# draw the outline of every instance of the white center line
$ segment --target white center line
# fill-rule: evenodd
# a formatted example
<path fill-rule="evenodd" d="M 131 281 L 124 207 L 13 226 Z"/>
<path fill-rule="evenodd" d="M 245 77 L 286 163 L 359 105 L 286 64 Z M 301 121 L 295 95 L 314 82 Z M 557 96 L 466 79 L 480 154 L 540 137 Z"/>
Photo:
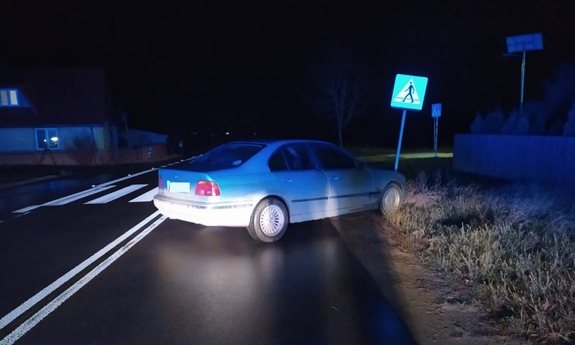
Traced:
<path fill-rule="evenodd" d="M 161 214 L 158 210 L 152 214 L 129 230 L 121 236 L 80 264 L 29 299 L 1 319 L 0 320 L 0 330 L 51 293 L 67 282 L 73 277 L 100 258 L 112 249 L 131 235 L 143 227 L 159 215 Z"/>
<path fill-rule="evenodd" d="M 139 234 L 101 263 L 48 304 L 23 323 L 2 340 L 0 341 L 0 345 L 11 345 L 24 335 L 43 319 L 56 309 L 69 298 L 115 261 L 126 252 L 147 235 L 160 224 L 168 218 L 164 216 L 163 215 Z"/>

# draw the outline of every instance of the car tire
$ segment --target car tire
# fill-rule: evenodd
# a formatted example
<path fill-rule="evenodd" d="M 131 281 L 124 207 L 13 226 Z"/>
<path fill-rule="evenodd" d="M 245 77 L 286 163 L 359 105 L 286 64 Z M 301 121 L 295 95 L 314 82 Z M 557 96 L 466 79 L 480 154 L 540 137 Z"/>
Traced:
<path fill-rule="evenodd" d="M 387 216 L 396 212 L 401 206 L 403 202 L 403 193 L 401 189 L 396 183 L 391 183 L 383 190 L 379 205 L 379 209 L 384 216 Z"/>
<path fill-rule="evenodd" d="M 259 242 L 271 243 L 280 239 L 284 234 L 288 226 L 289 218 L 287 208 L 283 202 L 275 198 L 268 198 L 259 202 L 255 208 L 251 216 L 250 223 L 247 229 L 252 238 Z"/>

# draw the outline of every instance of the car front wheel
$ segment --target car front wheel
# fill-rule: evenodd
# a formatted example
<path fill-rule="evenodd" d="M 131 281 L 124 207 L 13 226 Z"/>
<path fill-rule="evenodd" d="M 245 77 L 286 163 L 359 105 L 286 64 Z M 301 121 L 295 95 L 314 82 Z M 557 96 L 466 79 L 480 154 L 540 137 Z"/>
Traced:
<path fill-rule="evenodd" d="M 402 201 L 402 192 L 399 186 L 392 183 L 387 186 L 382 193 L 382 197 L 380 201 L 380 209 L 381 213 L 385 216 L 389 215 L 397 211 L 401 207 Z"/>
<path fill-rule="evenodd" d="M 269 198 L 261 201 L 255 208 L 252 214 L 248 228 L 248 231 L 252 238 L 258 241 L 269 243 L 279 240 L 284 234 L 287 228 L 288 222 L 288 213 L 285 204 L 281 201 L 275 198 Z"/>

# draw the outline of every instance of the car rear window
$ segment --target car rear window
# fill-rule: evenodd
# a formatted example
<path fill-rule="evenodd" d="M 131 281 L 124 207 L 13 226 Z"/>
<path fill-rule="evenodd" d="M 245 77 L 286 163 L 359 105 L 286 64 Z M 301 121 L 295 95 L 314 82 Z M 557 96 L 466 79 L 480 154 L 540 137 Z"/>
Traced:
<path fill-rule="evenodd" d="M 257 153 L 263 149 L 266 145 L 251 143 L 229 143 L 217 147 L 203 155 L 192 161 L 189 166 L 192 169 L 198 171 L 205 171 L 230 168 L 239 166 L 246 162 Z"/>

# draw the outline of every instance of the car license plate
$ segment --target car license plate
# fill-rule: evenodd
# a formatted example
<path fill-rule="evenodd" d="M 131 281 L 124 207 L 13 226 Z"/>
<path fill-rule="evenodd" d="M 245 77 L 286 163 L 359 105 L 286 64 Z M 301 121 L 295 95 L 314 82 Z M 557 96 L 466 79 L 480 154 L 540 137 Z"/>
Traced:
<path fill-rule="evenodd" d="M 171 192 L 184 192 L 186 193 L 190 191 L 190 183 L 188 182 L 172 182 L 168 184 L 168 190 Z"/>

